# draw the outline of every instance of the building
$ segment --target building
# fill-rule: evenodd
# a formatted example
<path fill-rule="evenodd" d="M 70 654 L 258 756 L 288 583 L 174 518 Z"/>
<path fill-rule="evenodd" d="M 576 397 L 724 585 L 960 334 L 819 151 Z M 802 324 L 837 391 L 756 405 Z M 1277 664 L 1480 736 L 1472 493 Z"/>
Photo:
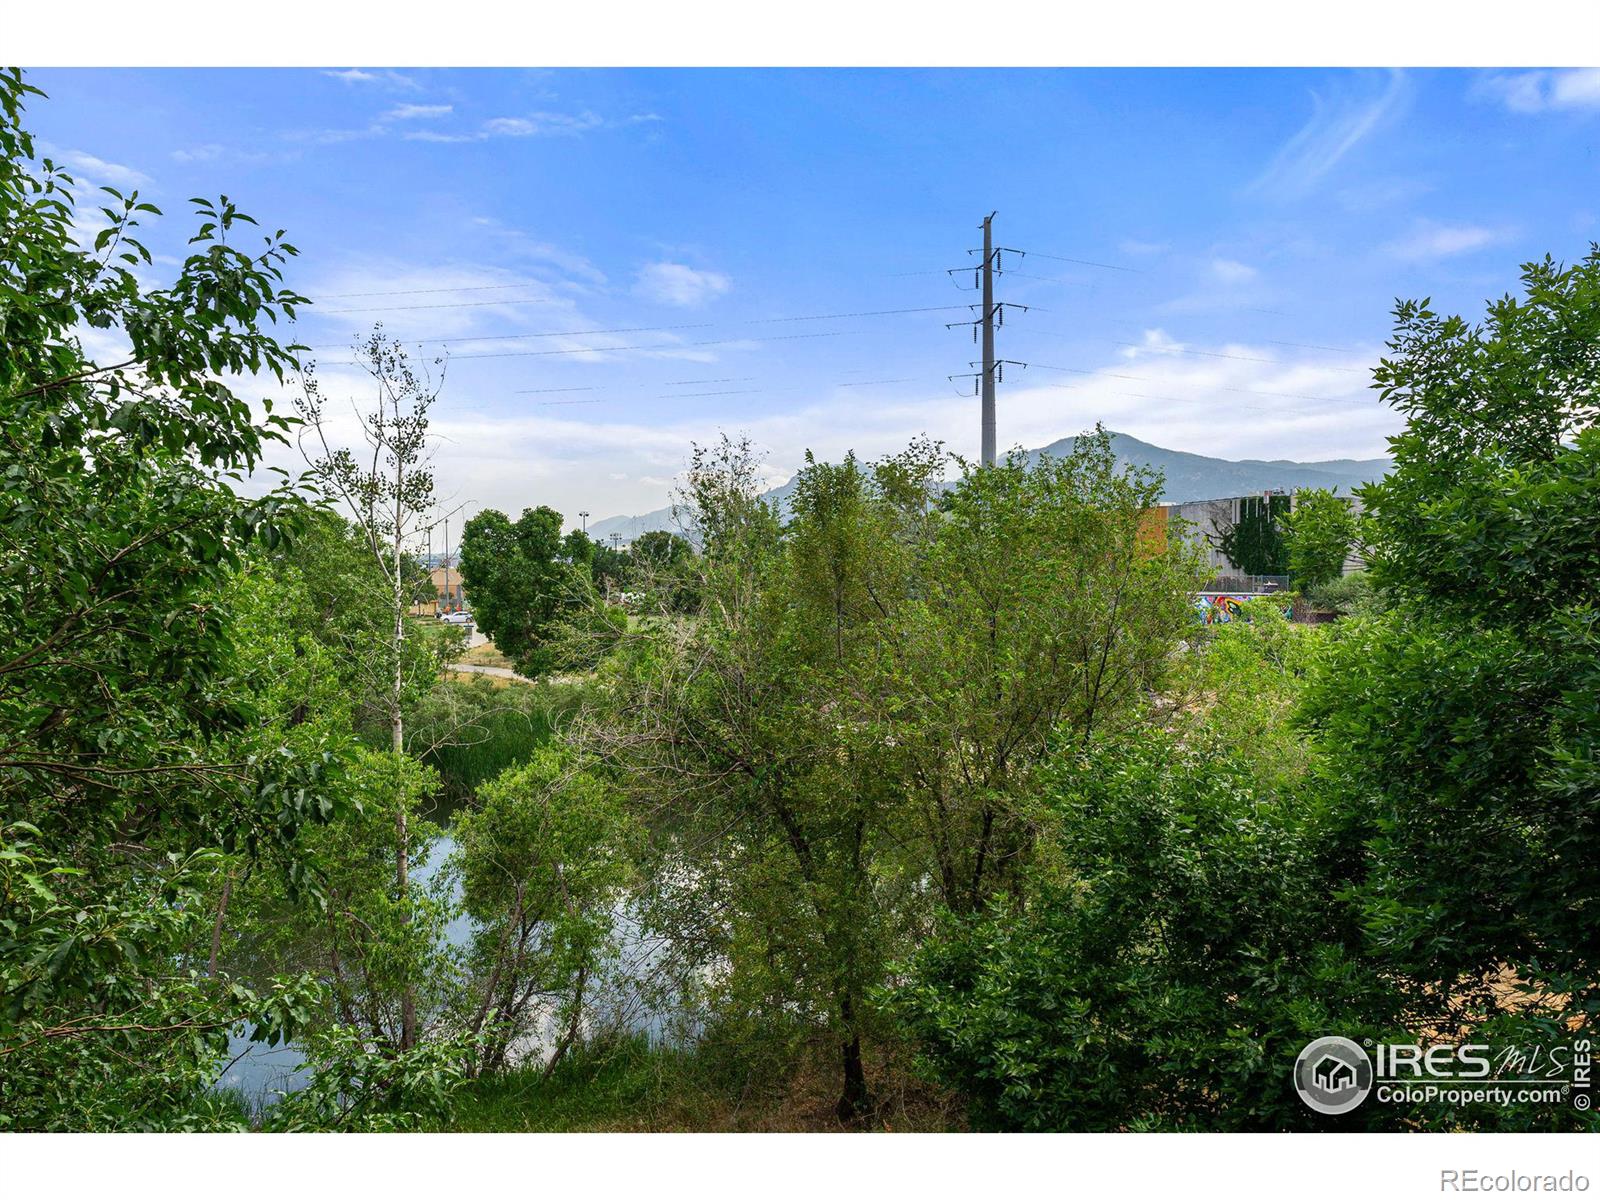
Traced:
<path fill-rule="evenodd" d="M 1217 545 L 1219 532 L 1235 525 L 1248 505 L 1287 499 L 1289 512 L 1293 510 L 1294 493 L 1261 493 L 1253 495 L 1218 498 L 1158 506 L 1146 512 L 1145 536 L 1155 539 L 1155 545 L 1164 546 L 1172 531 L 1179 529 L 1184 540 L 1201 549 L 1206 564 L 1219 579 L 1240 580 L 1237 570 Z M 1363 569 L 1365 563 L 1356 546 L 1344 564 L 1344 574 Z M 1357 516 L 1364 510 L 1360 497 L 1343 497 Z M 1228 590 L 1240 590 L 1239 582 L 1230 582 Z M 1258 577 L 1263 580 L 1277 581 L 1280 577 Z"/>
<path fill-rule="evenodd" d="M 459 611 L 467 607 L 459 569 L 452 567 L 432 567 L 429 572 L 429 578 L 436 597 L 411 606 L 410 613 L 415 616 L 434 616 L 439 614 Z"/>

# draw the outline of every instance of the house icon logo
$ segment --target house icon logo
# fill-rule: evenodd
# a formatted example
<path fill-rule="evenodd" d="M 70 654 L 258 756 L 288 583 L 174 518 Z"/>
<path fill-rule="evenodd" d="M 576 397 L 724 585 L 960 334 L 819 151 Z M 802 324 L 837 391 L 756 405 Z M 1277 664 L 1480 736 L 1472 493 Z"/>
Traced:
<path fill-rule="evenodd" d="M 1313 1079 L 1323 1089 L 1331 1093 L 1340 1093 L 1356 1086 L 1354 1067 L 1330 1054 L 1323 1057 L 1313 1069 Z"/>
<path fill-rule="evenodd" d="M 1352 1040 L 1337 1035 L 1315 1039 L 1301 1051 L 1294 1065 L 1294 1084 L 1301 1098 L 1312 1110 L 1329 1115 L 1338 1115 L 1352 1110 L 1361 1104 L 1371 1090 L 1374 1077 L 1371 1061 L 1363 1048 Z"/>

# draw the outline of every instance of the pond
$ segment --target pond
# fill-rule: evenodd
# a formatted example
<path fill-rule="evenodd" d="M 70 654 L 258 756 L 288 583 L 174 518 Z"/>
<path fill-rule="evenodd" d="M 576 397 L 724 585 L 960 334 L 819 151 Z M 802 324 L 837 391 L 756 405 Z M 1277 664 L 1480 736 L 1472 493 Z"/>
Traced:
<path fill-rule="evenodd" d="M 625 900 L 612 913 L 612 927 L 618 954 L 605 968 L 613 984 L 585 1004 L 585 1024 L 588 1029 L 602 1028 L 646 1036 L 653 1042 L 675 1040 L 683 1014 L 649 1002 L 640 989 L 627 986 L 646 982 L 663 957 L 661 942 L 645 933 Z M 274 1103 L 281 1094 L 298 1090 L 310 1081 L 302 1052 L 291 1043 L 274 1048 L 250 1042 L 248 1029 L 229 1038 L 230 1064 L 213 1085 L 217 1090 L 235 1091 L 254 1112 Z M 416 882 L 425 885 L 447 864 L 457 845 L 448 832 L 440 836 L 412 875 Z M 515 1050 L 518 1061 L 544 1061 L 559 1035 L 553 1012 L 546 1014 L 544 1034 Z M 477 924 L 463 912 L 446 926 L 444 938 L 451 946 L 465 946 L 470 942 Z M 453 885 L 459 901 L 460 879 Z"/>

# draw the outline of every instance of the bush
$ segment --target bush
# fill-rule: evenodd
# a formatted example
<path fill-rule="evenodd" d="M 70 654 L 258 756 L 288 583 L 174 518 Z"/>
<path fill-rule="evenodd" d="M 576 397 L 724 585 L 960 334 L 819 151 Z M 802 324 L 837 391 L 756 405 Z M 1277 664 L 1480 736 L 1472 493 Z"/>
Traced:
<path fill-rule="evenodd" d="M 1043 793 L 1055 830 L 1041 845 L 1041 877 L 1026 903 L 1005 902 L 974 918 L 950 918 L 909 964 L 909 979 L 888 1000 L 924 1047 L 924 1065 L 934 1079 L 967 1095 L 975 1128 L 1048 1130 L 1320 1128 L 1330 1123 L 1304 1107 L 1290 1084 L 1293 1058 L 1310 1039 L 1336 1030 L 1354 1038 L 1390 1027 L 1391 999 L 1385 986 L 1355 966 L 1359 937 L 1329 901 L 1340 856 L 1329 852 L 1316 808 L 1291 795 L 1261 794 L 1249 769 L 1224 753 L 1150 737 L 1102 744 L 1054 766 Z M 1385 1119 L 1383 1108 L 1340 1118 L 1342 1129 Z"/>
<path fill-rule="evenodd" d="M 1359 571 L 1341 577 L 1337 577 L 1307 589 L 1307 599 L 1314 609 L 1344 616 L 1372 615 L 1382 609 L 1382 599 L 1365 572 Z"/>

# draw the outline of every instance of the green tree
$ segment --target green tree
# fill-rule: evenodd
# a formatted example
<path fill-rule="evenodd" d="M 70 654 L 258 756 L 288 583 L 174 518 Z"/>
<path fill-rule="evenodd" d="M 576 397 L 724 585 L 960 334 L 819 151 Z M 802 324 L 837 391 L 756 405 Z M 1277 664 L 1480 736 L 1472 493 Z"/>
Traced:
<path fill-rule="evenodd" d="M 1375 375 L 1384 397 L 1408 418 L 1393 446 L 1394 473 L 1363 491 L 1371 530 L 1370 575 L 1392 604 L 1380 618 L 1344 628 L 1312 692 L 1308 715 L 1337 767 L 1354 834 L 1366 838 L 1372 869 L 1358 892 L 1371 936 L 1389 970 L 1405 980 L 1418 1022 L 1447 1033 L 1472 1022 L 1525 1020 L 1522 1037 L 1559 1030 L 1563 1021 L 1594 1021 L 1600 1006 L 1600 948 L 1592 915 L 1600 901 L 1594 862 L 1600 860 L 1600 621 L 1600 547 L 1592 522 L 1600 496 L 1600 437 L 1595 430 L 1594 367 L 1600 356 L 1600 249 L 1565 268 L 1547 260 L 1524 266 L 1522 294 L 1495 301 L 1481 325 L 1435 313 L 1426 302 L 1401 302 L 1389 351 Z"/>
<path fill-rule="evenodd" d="M 354 347 L 358 363 L 374 384 L 375 408 L 360 415 L 365 446 L 359 453 L 332 441 L 320 386 L 312 370 L 306 369 L 298 405 L 312 447 L 302 446 L 315 481 L 327 498 L 345 509 L 382 580 L 387 601 L 383 636 L 362 646 L 348 661 L 366 676 L 365 694 L 376 699 L 389 725 L 391 754 L 398 759 L 407 753 L 404 719 L 408 698 L 438 679 L 438 660 L 408 652 L 409 614 L 425 574 L 417 570 L 413 550 L 429 533 L 435 500 L 428 415 L 442 385 L 413 365 L 409 353 L 378 326 Z M 410 895 L 409 805 L 402 791 L 390 807 L 395 824 L 394 853 L 395 889 L 402 901 Z M 416 1002 L 408 991 L 402 997 L 401 1052 L 411 1049 L 417 1042 Z M 406 774 L 397 766 L 393 779 L 403 789 Z M 420 680 L 415 673 L 419 665 L 425 673 Z"/>
<path fill-rule="evenodd" d="M 283 267 L 296 252 L 280 233 L 242 241 L 253 221 L 227 199 L 195 202 L 199 225 L 170 284 L 144 288 L 134 272 L 156 266 L 136 234 L 155 206 L 106 188 L 100 233 L 80 236 L 75 182 L 54 162 L 39 159 L 21 119 L 32 89 L 17 72 L 0 72 L 0 565 L 13 599 L 0 614 L 0 1086 L 0 1120 L 21 1127 L 161 1127 L 217 1117 L 198 1097 L 233 1026 L 249 1017 L 261 1039 L 289 1034 L 314 988 L 270 980 L 260 994 L 202 970 L 187 948 L 206 943 L 212 920 L 202 896 L 229 854 L 272 865 L 297 886 L 310 881 L 298 843 L 303 827 L 335 815 L 335 800 L 323 786 L 324 748 L 289 745 L 240 675 L 231 581 L 256 546 L 277 546 L 292 531 L 303 505 L 286 485 L 244 498 L 232 486 L 290 426 L 275 414 L 256 420 L 239 381 L 261 373 L 281 380 L 296 359 L 264 326 L 294 316 L 303 298 L 283 284 Z M 91 360 L 76 331 L 87 326 L 124 347 L 106 361 Z"/>
<path fill-rule="evenodd" d="M 697 604 L 695 553 L 693 546 L 683 537 L 666 531 L 654 530 L 641 535 L 629 548 L 630 570 L 630 588 L 643 594 L 638 606 L 667 613 L 686 614 L 693 611 Z"/>
<path fill-rule="evenodd" d="M 943 507 L 934 503 L 942 453 L 927 441 L 875 465 L 807 463 L 796 481 L 786 528 L 756 492 L 759 477 L 745 443 L 698 452 L 688 482 L 691 515 L 702 542 L 698 616 L 630 633 L 589 737 L 638 803 L 657 815 L 659 868 L 654 877 L 654 916 L 683 945 L 727 963 L 717 1011 L 748 1023 L 757 1013 L 791 1012 L 835 1045 L 843 1073 L 839 1116 L 850 1121 L 872 1110 L 862 1045 L 880 1023 L 870 994 L 929 919 L 935 897 L 969 908 L 1015 884 L 1033 846 L 1027 782 L 1058 724 L 1114 728 L 1138 702 L 1191 622 L 1186 596 L 1195 567 L 1181 548 L 1153 555 L 1140 540 L 1140 515 L 1160 481 L 1117 474 L 1106 438 L 1083 439 L 1080 455 L 1030 470 L 1020 460 L 968 473 Z"/>
<path fill-rule="evenodd" d="M 464 906 L 476 923 L 471 953 L 476 986 L 465 1020 L 469 1030 L 481 1039 L 477 1070 L 503 1070 L 514 1043 L 542 1035 L 545 1016 L 553 1017 L 560 1028 L 544 1071 L 549 1076 L 577 1040 L 602 962 L 614 948 L 615 914 L 631 872 L 629 820 L 618 795 L 585 769 L 570 751 L 547 745 L 524 765 L 507 771 L 480 789 L 479 803 L 460 817 L 457 832 Z"/>
<path fill-rule="evenodd" d="M 575 557 L 584 547 L 561 539 L 562 514 L 546 506 L 525 510 L 515 525 L 499 510 L 484 509 L 467 522 L 460 547 L 463 586 L 471 598 L 476 621 L 525 676 L 536 677 L 563 665 L 559 651 L 563 623 L 599 608 L 586 561 Z"/>
<path fill-rule="evenodd" d="M 1304 489 L 1295 494 L 1292 511 L 1281 518 L 1287 546 L 1287 565 L 1296 585 L 1303 589 L 1314 588 L 1340 578 L 1352 549 L 1358 542 L 1359 520 L 1347 500 L 1326 489 Z"/>

